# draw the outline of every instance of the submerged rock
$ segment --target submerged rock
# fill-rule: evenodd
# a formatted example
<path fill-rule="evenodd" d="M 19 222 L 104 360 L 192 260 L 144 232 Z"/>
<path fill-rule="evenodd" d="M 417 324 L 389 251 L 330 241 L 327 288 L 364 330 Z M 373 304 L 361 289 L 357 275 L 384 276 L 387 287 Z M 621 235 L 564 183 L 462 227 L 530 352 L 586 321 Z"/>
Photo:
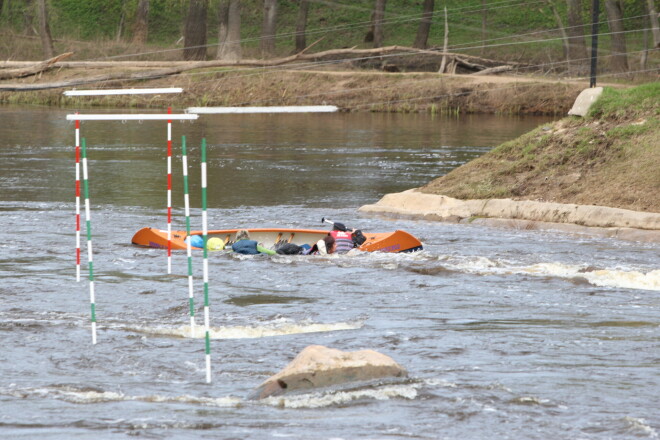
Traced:
<path fill-rule="evenodd" d="M 290 363 L 281 371 L 264 382 L 251 394 L 250 398 L 259 399 L 294 391 L 318 388 L 360 381 L 365 381 L 389 377 L 407 377 L 407 372 L 390 357 L 372 350 L 364 350 L 352 352 L 346 352 L 317 345 L 307 347 Z"/>

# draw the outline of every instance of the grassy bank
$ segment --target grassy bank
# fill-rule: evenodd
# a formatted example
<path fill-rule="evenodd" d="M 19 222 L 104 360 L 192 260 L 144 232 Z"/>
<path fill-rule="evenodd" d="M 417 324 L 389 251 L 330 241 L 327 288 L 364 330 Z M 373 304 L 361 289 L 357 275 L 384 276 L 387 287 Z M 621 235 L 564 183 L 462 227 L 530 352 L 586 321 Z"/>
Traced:
<path fill-rule="evenodd" d="M 587 118 L 569 117 L 541 127 L 515 140 L 503 144 L 481 157 L 431 182 L 422 188 L 423 192 L 441 194 L 460 199 L 512 198 L 518 200 L 533 200 L 607 206 L 641 211 L 660 212 L 660 173 L 658 167 L 660 163 L 660 83 L 655 83 L 628 89 L 605 88 L 603 96 L 592 108 Z"/>

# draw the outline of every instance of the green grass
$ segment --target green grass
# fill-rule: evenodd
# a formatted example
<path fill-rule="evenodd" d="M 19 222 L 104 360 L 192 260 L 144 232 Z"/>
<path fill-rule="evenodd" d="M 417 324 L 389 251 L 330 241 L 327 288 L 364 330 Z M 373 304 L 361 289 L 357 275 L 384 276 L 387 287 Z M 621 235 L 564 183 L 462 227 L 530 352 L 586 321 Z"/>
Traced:
<path fill-rule="evenodd" d="M 656 115 L 660 115 L 660 107 L 657 102 L 660 102 L 660 82 L 655 82 L 636 87 L 631 89 L 616 89 L 608 87 L 604 88 L 602 96 L 599 99 L 590 109 L 589 116 L 593 118 L 605 118 L 616 117 L 626 115 L 630 117 L 650 111 Z"/>

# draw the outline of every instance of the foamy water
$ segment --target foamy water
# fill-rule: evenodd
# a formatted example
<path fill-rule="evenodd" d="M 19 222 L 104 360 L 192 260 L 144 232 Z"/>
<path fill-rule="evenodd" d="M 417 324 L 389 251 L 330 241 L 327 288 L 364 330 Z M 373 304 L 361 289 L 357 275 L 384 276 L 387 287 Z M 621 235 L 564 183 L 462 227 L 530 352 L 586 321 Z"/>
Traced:
<path fill-rule="evenodd" d="M 513 262 L 504 260 L 492 260 L 486 257 L 453 258 L 439 257 L 441 261 L 448 260 L 446 266 L 451 269 L 469 273 L 486 275 L 491 274 L 526 274 L 544 277 L 555 277 L 567 279 L 582 279 L 594 286 L 660 291 L 660 270 L 652 270 L 645 272 L 634 270 L 627 270 L 602 268 L 596 269 L 587 264 L 579 265 L 573 265 L 555 262 L 539 263 L 527 266 L 520 266 Z"/>
<path fill-rule="evenodd" d="M 346 322 L 332 323 L 306 323 L 284 322 L 281 319 L 274 322 L 256 326 L 213 326 L 210 328 L 209 335 L 211 339 L 243 339 L 269 337 L 309 333 L 343 331 L 344 330 L 353 330 L 361 328 L 364 323 L 350 323 Z M 154 327 L 145 326 L 133 328 L 134 331 L 154 335 L 200 338 L 204 338 L 206 334 L 203 324 L 195 326 L 195 330 L 193 334 L 190 326 L 181 326 L 176 328 Z"/>

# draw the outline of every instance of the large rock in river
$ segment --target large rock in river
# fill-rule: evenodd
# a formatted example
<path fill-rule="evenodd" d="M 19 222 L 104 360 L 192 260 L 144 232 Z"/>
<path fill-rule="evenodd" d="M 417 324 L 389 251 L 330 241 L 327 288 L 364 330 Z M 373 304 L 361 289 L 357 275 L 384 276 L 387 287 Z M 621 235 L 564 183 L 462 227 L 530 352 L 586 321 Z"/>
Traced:
<path fill-rule="evenodd" d="M 249 397 L 258 399 L 293 391 L 324 387 L 358 381 L 365 381 L 388 377 L 407 377 L 407 372 L 390 357 L 372 350 L 364 350 L 352 352 L 346 352 L 317 345 L 307 347 L 295 357 L 293 361 L 277 374 L 264 381 Z"/>

